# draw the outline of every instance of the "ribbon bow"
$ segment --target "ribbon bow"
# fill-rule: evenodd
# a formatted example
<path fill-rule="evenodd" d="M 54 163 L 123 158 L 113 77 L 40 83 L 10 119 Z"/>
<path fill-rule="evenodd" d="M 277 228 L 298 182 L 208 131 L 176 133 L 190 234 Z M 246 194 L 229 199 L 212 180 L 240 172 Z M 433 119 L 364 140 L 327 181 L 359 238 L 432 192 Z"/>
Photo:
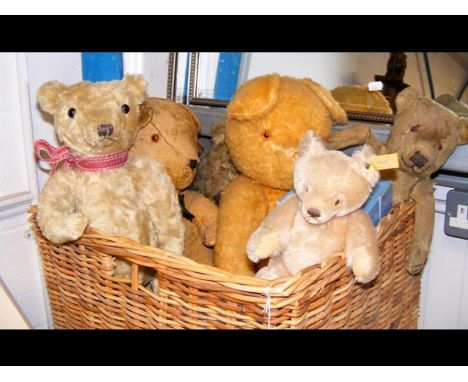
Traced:
<path fill-rule="evenodd" d="M 77 169 L 84 171 L 98 171 L 120 167 L 126 163 L 128 158 L 128 152 L 125 150 L 110 154 L 94 156 L 92 157 L 83 157 L 72 154 L 70 148 L 67 146 L 63 146 L 56 148 L 46 141 L 44 140 L 39 140 L 34 143 L 34 150 L 39 159 L 48 163 L 52 166 L 51 173 L 52 174 L 58 169 L 61 164 L 66 167 Z"/>

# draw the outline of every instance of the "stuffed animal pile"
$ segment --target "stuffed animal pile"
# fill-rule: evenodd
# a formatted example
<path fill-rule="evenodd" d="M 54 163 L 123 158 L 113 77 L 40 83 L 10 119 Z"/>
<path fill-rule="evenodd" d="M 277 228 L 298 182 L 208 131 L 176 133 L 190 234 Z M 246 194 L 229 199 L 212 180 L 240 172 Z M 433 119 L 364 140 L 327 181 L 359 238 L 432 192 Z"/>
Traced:
<path fill-rule="evenodd" d="M 183 222 L 185 226 L 185 244 L 184 255 L 200 263 L 213 265 L 213 247 L 216 241 L 216 228 L 218 208 L 214 203 L 201 194 L 193 191 L 186 190 L 193 180 L 195 176 L 199 160 L 199 154 L 202 147 L 197 139 L 200 131 L 200 124 L 196 116 L 189 107 L 167 99 L 147 98 L 142 108 L 144 114 L 140 119 L 141 127 L 135 142 L 130 151 L 130 155 L 149 156 L 163 165 L 171 178 L 178 193 L 184 217 Z"/>
<path fill-rule="evenodd" d="M 65 145 L 56 150 L 44 141 L 35 142 L 36 150 L 40 158 L 52 164 L 54 169 L 40 196 L 37 219 L 44 236 L 56 244 L 77 240 L 88 226 L 110 234 L 129 237 L 139 243 L 154 246 L 181 255 L 184 248 L 184 228 L 178 197 L 171 179 L 161 164 L 147 156 L 133 156 L 127 159 L 129 149 L 135 140 L 139 127 L 139 105 L 145 101 L 146 83 L 140 76 L 127 76 L 123 80 L 97 83 L 82 82 L 69 86 L 56 82 L 45 83 L 38 91 L 37 96 L 40 108 L 54 117 L 54 124 L 58 138 Z M 116 261 L 114 276 L 129 278 L 130 266 L 127 262 Z"/>
<path fill-rule="evenodd" d="M 42 140 L 36 143 L 36 151 L 40 158 L 52 164 L 52 173 L 40 197 L 38 223 L 46 238 L 58 244 L 77 240 L 88 226 L 113 235 L 126 236 L 140 243 L 154 246 L 239 275 L 257 276 L 268 279 L 294 274 L 304 268 L 321 262 L 331 255 L 343 251 L 358 281 L 365 283 L 375 278 L 379 271 L 375 231 L 367 215 L 360 209 L 380 175 L 368 164 L 373 152 L 367 147 L 350 157 L 335 150 L 366 143 L 373 147 L 376 153 L 398 153 L 401 167 L 393 174 L 394 204 L 412 197 L 417 202 L 414 244 L 408 264 L 410 273 L 418 273 L 424 264 L 430 244 L 434 215 L 433 182 L 429 176 L 442 166 L 458 144 L 468 143 L 468 129 L 466 120 L 439 104 L 419 96 L 413 88 L 404 89 L 397 98 L 398 109 L 388 142 L 384 145 L 375 139 L 368 127 L 356 126 L 332 133 L 333 124 L 347 124 L 347 114 L 327 90 L 314 81 L 270 74 L 247 81 L 237 91 L 227 109 L 227 119 L 214 126 L 214 147 L 204 158 L 195 182 L 201 147 L 198 141 L 200 123 L 190 108 L 165 99 L 146 98 L 146 84 L 140 76 L 127 76 L 123 80 L 97 83 L 83 82 L 70 86 L 55 82 L 47 82 L 38 90 L 38 101 L 43 110 L 53 115 L 58 138 L 65 145 L 57 150 Z M 114 276 L 129 278 L 131 268 L 127 262 L 116 261 Z M 294 185 L 295 193 L 278 202 Z M 205 195 L 192 191 L 189 187 L 202 191 Z"/>
<path fill-rule="evenodd" d="M 247 248 L 249 259 L 255 263 L 266 258 L 270 258 L 268 265 L 260 269 L 255 276 L 262 278 L 273 279 L 294 274 L 312 265 L 321 263 L 331 256 L 343 252 L 358 282 L 367 283 L 375 278 L 381 268 L 378 253 L 376 231 L 369 216 L 361 208 L 369 196 L 372 189 L 379 179 L 379 172 L 370 165 L 374 153 L 368 145 L 350 157 L 340 151 L 329 151 L 319 138 L 315 137 L 312 131 L 308 131 L 302 139 L 294 171 L 294 193 L 289 195 L 272 209 L 248 241 Z"/>

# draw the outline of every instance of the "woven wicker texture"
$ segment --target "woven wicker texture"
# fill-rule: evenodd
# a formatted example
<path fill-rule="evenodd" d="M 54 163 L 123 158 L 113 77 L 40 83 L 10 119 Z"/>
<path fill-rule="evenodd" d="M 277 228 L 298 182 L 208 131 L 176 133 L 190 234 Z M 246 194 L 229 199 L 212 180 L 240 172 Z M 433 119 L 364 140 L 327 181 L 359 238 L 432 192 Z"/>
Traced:
<path fill-rule="evenodd" d="M 198 264 L 189 259 L 171 254 L 155 248 L 140 245 L 126 238 L 105 235 L 89 228 L 79 241 L 65 245 L 55 245 L 43 237 L 35 219 L 36 207 L 31 208 L 31 217 L 40 251 L 55 327 L 68 329 L 93 328 L 115 329 L 122 328 L 214 328 L 218 329 L 313 328 L 416 328 L 419 304 L 420 276 L 410 276 L 405 269 L 406 256 L 411 243 L 414 226 L 414 203 L 406 202 L 393 208 L 378 226 L 379 246 L 382 263 L 381 271 L 376 280 L 366 285 L 357 284 L 351 271 L 346 268 L 345 260 L 339 255 L 329 259 L 323 264 L 307 268 L 298 275 L 270 281 L 241 276 L 235 276 L 216 268 Z M 158 271 L 159 289 L 157 295 L 137 283 L 137 272 L 139 266 L 152 267 Z M 114 257 L 124 258 L 132 263 L 132 276 L 130 280 L 111 277 Z"/>

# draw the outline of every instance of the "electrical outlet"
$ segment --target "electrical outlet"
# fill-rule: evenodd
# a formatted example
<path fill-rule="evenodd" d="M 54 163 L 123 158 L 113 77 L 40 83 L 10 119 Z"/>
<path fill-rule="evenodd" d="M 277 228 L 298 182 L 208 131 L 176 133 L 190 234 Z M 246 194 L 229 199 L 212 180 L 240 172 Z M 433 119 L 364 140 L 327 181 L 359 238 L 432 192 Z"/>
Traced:
<path fill-rule="evenodd" d="M 445 219 L 444 230 L 447 235 L 461 238 L 468 239 L 468 192 L 456 190 L 452 190 L 447 193 Z"/>

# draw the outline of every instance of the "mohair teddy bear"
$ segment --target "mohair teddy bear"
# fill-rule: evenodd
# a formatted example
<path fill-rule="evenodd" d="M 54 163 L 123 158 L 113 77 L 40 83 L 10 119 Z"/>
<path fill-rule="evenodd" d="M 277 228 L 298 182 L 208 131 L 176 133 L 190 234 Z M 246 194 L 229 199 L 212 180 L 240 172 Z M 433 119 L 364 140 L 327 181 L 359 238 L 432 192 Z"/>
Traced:
<path fill-rule="evenodd" d="M 82 82 L 69 86 L 53 81 L 45 83 L 38 89 L 37 98 L 41 109 L 52 115 L 58 138 L 65 146 L 55 149 L 43 140 L 35 143 L 36 152 L 40 158 L 52 164 L 52 172 L 40 196 L 37 219 L 44 236 L 56 244 L 77 240 L 88 226 L 109 234 L 129 237 L 139 243 L 156 247 L 181 255 L 184 247 L 184 225 L 176 191 L 170 178 L 162 165 L 149 157 L 137 156 L 128 159 L 128 150 L 135 140 L 138 129 L 139 105 L 145 100 L 146 84 L 141 76 L 127 76 L 122 80 L 94 83 Z M 128 278 L 130 274 L 130 264 L 116 259 L 114 276 Z M 140 271 L 140 280 L 144 277 Z"/>
<path fill-rule="evenodd" d="M 199 160 L 199 154 L 202 148 L 198 140 L 198 135 L 200 131 L 200 124 L 196 116 L 189 107 L 167 99 L 153 98 L 147 98 L 142 107 L 142 115 L 140 122 L 142 126 L 130 151 L 130 158 L 134 155 L 147 155 L 162 164 L 171 178 L 179 195 L 179 199 L 184 217 L 183 222 L 185 226 L 185 244 L 184 255 L 198 262 L 209 265 L 213 265 L 213 249 L 216 239 L 216 225 L 218 209 L 214 203 L 199 193 L 185 189 L 192 183 L 196 172 Z"/>
<path fill-rule="evenodd" d="M 321 263 L 331 256 L 344 252 L 348 266 L 352 268 L 357 281 L 367 283 L 375 278 L 380 268 L 377 244 L 377 234 L 370 218 L 361 208 L 369 196 L 372 189 L 379 179 L 379 172 L 370 165 L 370 158 L 375 155 L 369 146 L 365 146 L 361 151 L 357 151 L 350 157 L 340 151 L 329 151 L 318 137 L 315 137 L 312 131 L 308 131 L 301 140 L 298 157 L 295 163 L 294 174 L 294 192 L 273 208 L 247 242 L 247 251 L 249 259 L 255 263 L 262 259 L 270 258 L 268 265 L 259 270 L 255 276 L 266 279 L 272 279 L 295 274 L 307 267 Z"/>
<path fill-rule="evenodd" d="M 231 160 L 227 146 L 225 142 L 225 128 L 226 120 L 222 119 L 213 125 L 211 133 L 212 141 L 212 148 L 201 156 L 199 167 L 193 183 L 191 187 L 192 189 L 201 193 L 209 198 L 219 204 L 221 193 L 228 184 L 239 175 L 239 173 Z"/>
<path fill-rule="evenodd" d="M 399 169 L 387 175 L 393 180 L 393 204 L 412 198 L 416 203 L 415 228 L 413 246 L 408 258 L 407 270 L 412 274 L 417 274 L 422 270 L 429 252 L 434 224 L 435 204 L 433 193 L 434 185 L 431 175 L 441 167 L 455 150 L 457 145 L 468 144 L 468 128 L 467 119 L 460 116 L 435 101 L 420 96 L 414 88 L 408 87 L 399 93 L 396 99 L 397 112 L 386 145 L 380 148 L 380 153 L 398 153 L 400 165 Z"/>
<path fill-rule="evenodd" d="M 236 92 L 227 108 L 227 116 L 225 138 L 230 157 L 240 174 L 222 191 L 218 219 L 217 242 L 215 248 L 214 265 L 236 274 L 247 275 L 255 275 L 254 265 L 248 258 L 246 252 L 247 241 L 266 215 L 275 205 L 277 200 L 293 187 L 293 167 L 300 139 L 307 130 L 312 129 L 319 137 L 329 139 L 329 147 L 335 149 L 354 145 L 354 141 L 366 140 L 372 137 L 368 128 L 359 126 L 343 129 L 332 135 L 332 125 L 337 124 L 345 124 L 347 120 L 346 113 L 325 88 L 310 79 L 300 79 L 272 74 L 252 79 L 244 83 Z"/>
<path fill-rule="evenodd" d="M 348 112 L 361 112 L 372 113 L 393 114 L 393 111 L 389 103 L 383 94 L 379 91 L 370 91 L 367 86 L 348 85 L 346 86 L 341 86 L 334 88 L 331 92 L 335 100 Z"/>

